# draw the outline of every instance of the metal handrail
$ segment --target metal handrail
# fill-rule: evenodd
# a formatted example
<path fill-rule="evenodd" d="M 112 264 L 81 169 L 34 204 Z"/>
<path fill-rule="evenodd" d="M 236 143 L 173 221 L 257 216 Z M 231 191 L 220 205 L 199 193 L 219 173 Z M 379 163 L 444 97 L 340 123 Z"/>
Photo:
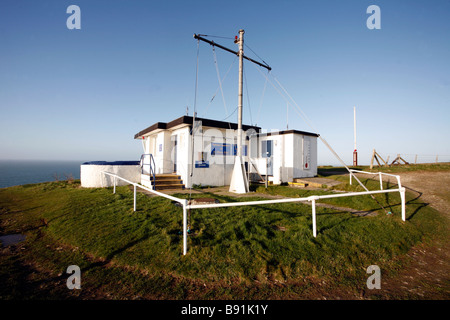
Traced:
<path fill-rule="evenodd" d="M 369 172 L 360 170 L 350 169 L 349 170 L 350 172 L 363 174 L 372 175 L 377 175 L 379 176 L 380 186 L 380 190 L 383 190 L 383 182 L 382 177 L 383 175 L 388 176 L 390 176 L 396 178 L 399 190 L 400 189 L 402 189 L 402 185 L 401 183 L 400 176 L 399 175 L 395 175 L 382 172 Z M 352 174 L 350 174 L 350 179 L 349 183 L 352 184 Z"/>
<path fill-rule="evenodd" d="M 153 178 L 153 190 L 156 190 L 156 170 L 155 172 L 156 166 L 155 161 L 153 155 L 151 154 L 142 154 L 140 159 L 141 173 L 142 175 L 144 172 L 144 165 L 143 160 L 144 160 L 146 156 L 150 156 L 149 168 L 149 172 L 150 174 Z M 153 162 L 153 167 L 152 165 Z"/>
<path fill-rule="evenodd" d="M 116 179 L 122 180 L 134 186 L 134 211 L 136 211 L 136 188 L 138 187 L 160 196 L 164 197 L 177 202 L 182 206 L 183 210 L 183 255 L 186 255 L 187 251 L 187 214 L 188 210 L 224 207 L 269 204 L 295 202 L 311 202 L 312 206 L 312 218 L 313 236 L 317 237 L 316 212 L 316 201 L 322 199 L 345 197 L 384 193 L 399 192 L 401 201 L 401 212 L 402 220 L 406 222 L 406 189 L 400 185 L 397 189 L 381 190 L 357 192 L 353 192 L 342 194 L 321 195 L 317 195 L 301 198 L 290 198 L 266 200 L 261 200 L 242 202 L 214 203 L 215 204 L 190 204 L 187 199 L 182 199 L 159 192 L 145 187 L 137 183 L 132 182 L 117 175 L 109 172 L 103 171 L 102 173 L 113 177 L 113 183 L 114 185 L 113 192 L 116 193 Z"/>

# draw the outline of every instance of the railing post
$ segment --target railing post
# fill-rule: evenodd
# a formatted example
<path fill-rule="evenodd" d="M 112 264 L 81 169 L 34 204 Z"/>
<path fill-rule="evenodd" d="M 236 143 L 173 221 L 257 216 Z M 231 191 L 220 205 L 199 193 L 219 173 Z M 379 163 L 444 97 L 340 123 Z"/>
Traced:
<path fill-rule="evenodd" d="M 136 184 L 134 184 L 134 213 L 136 210 Z"/>
<path fill-rule="evenodd" d="M 312 218 L 313 232 L 313 236 L 316 237 L 317 235 L 316 218 L 316 214 L 315 199 L 312 199 Z"/>
<path fill-rule="evenodd" d="M 380 190 L 383 190 L 383 184 L 382 175 L 380 171 L 379 174 L 380 186 Z"/>
<path fill-rule="evenodd" d="M 113 180 L 114 182 L 113 181 L 114 184 L 113 192 L 115 195 L 116 191 L 116 176 L 115 175 Z"/>
<path fill-rule="evenodd" d="M 400 190 L 401 206 L 402 216 L 402 220 L 405 221 L 406 221 L 406 204 L 405 189 L 403 186 Z"/>
<path fill-rule="evenodd" d="M 350 180 L 349 178 L 350 182 L 349 180 L 350 185 L 352 185 L 352 173 L 350 169 L 350 178 L 349 176 Z"/>
<path fill-rule="evenodd" d="M 185 200 L 183 204 L 183 255 L 186 255 L 187 251 L 187 210 L 188 200 Z"/>

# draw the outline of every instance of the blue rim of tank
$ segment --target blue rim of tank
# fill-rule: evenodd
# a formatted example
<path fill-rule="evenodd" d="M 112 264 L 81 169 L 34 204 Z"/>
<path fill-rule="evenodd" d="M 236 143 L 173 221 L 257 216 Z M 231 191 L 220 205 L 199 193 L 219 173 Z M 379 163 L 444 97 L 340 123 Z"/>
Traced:
<path fill-rule="evenodd" d="M 140 163 L 140 161 L 90 161 L 82 163 L 82 165 L 116 165 L 114 166 L 121 165 L 139 165 Z"/>

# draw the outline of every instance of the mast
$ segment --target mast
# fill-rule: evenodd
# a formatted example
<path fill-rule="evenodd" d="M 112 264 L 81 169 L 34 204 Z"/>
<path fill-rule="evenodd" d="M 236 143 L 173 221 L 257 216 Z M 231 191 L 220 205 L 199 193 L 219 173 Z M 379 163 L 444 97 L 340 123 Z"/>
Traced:
<path fill-rule="evenodd" d="M 239 33 L 239 38 L 235 39 L 235 43 L 239 43 L 239 49 L 238 53 L 239 61 L 239 77 L 238 100 L 238 116 L 237 149 L 232 177 L 231 178 L 229 191 L 236 193 L 247 193 L 249 190 L 248 181 L 242 156 L 242 126 L 243 92 L 243 60 L 244 54 L 243 50 L 244 38 L 243 40 L 244 30 L 240 28 Z"/>
<path fill-rule="evenodd" d="M 239 29 L 239 38 L 237 35 L 234 42 L 239 45 L 239 50 L 235 51 L 220 45 L 214 42 L 204 38 L 200 35 L 194 33 L 194 39 L 201 40 L 213 46 L 216 46 L 228 52 L 238 55 L 239 59 L 239 74 L 238 109 L 237 151 L 236 154 L 233 172 L 231 179 L 229 192 L 244 193 L 248 192 L 248 182 L 244 163 L 242 157 L 242 150 L 243 132 L 242 128 L 243 108 L 243 58 L 269 70 L 272 68 L 264 62 L 259 62 L 244 55 L 244 29 Z"/>
<path fill-rule="evenodd" d="M 354 105 L 354 143 L 353 160 L 353 166 L 357 166 L 357 154 L 356 137 L 356 108 Z"/>
<path fill-rule="evenodd" d="M 244 34 L 244 30 L 240 28 L 239 33 L 239 37 L 238 41 L 239 45 L 239 74 L 238 109 L 238 130 L 237 153 L 237 157 L 242 157 L 242 126 L 243 92 L 243 50 L 244 39 L 243 38 Z"/>

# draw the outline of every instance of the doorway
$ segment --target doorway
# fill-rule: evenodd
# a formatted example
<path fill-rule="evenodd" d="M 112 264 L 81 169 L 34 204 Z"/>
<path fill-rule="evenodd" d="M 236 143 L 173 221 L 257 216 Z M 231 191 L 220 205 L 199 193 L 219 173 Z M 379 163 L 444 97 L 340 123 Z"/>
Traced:
<path fill-rule="evenodd" d="M 177 150 L 178 142 L 177 135 L 175 135 L 174 137 L 173 135 L 172 141 L 173 159 L 173 173 L 176 173 L 177 171 Z"/>

